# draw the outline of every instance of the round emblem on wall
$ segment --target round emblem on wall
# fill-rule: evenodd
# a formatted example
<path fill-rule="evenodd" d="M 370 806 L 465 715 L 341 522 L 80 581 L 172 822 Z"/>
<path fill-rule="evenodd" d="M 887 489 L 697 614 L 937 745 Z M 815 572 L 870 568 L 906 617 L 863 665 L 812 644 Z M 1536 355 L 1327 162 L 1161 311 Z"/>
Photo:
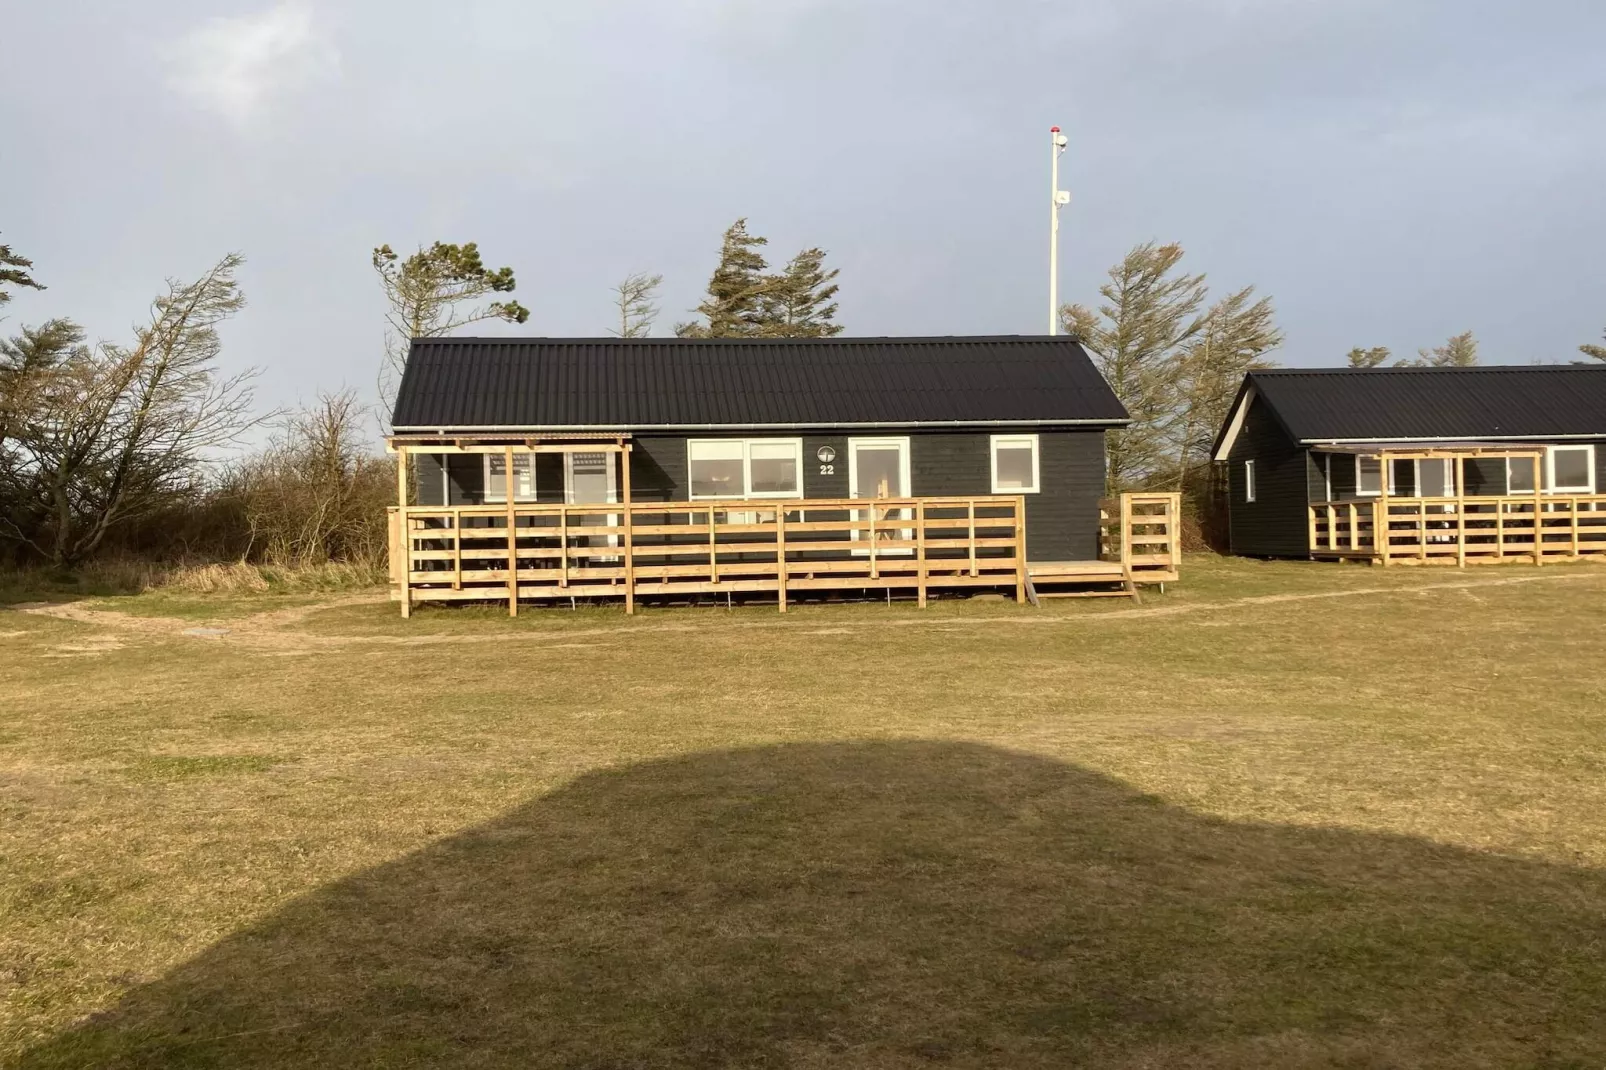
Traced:
<path fill-rule="evenodd" d="M 836 456 L 836 452 L 834 448 L 828 445 L 823 445 L 817 451 L 817 458 L 822 463 L 829 463 L 833 462 Z"/>

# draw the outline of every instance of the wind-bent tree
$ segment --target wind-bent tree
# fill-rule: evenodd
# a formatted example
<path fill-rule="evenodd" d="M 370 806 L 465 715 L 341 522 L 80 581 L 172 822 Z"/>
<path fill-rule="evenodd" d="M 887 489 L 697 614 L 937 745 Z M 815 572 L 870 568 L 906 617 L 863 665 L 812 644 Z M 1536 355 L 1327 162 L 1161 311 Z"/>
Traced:
<path fill-rule="evenodd" d="M 1468 367 L 1478 364 L 1478 345 L 1471 330 L 1461 334 L 1453 336 L 1443 345 L 1429 349 L 1418 349 L 1418 361 L 1412 362 L 1414 366 L 1425 367 Z"/>
<path fill-rule="evenodd" d="M 33 266 L 32 261 L 13 252 L 9 245 L 0 244 L 0 306 L 11 301 L 11 294 L 7 291 L 6 286 L 18 286 L 41 290 L 45 288 L 32 277 L 31 270 Z"/>
<path fill-rule="evenodd" d="M 833 322 L 839 306 L 833 301 L 840 288 L 835 282 L 840 269 L 825 270 L 823 263 L 826 253 L 816 246 L 799 252 L 779 275 L 771 276 L 765 300 L 765 321 L 763 333 L 773 337 L 831 337 L 842 333 L 844 326 Z"/>
<path fill-rule="evenodd" d="M 767 238 L 749 233 L 746 218 L 740 219 L 724 232 L 719 263 L 710 279 L 705 300 L 694 310 L 704 318 L 675 325 L 677 336 L 698 338 L 787 337 L 830 337 L 841 333 L 844 328 L 835 322 L 838 269 L 824 268 L 825 251 L 813 247 L 800 251 L 780 273 L 770 273 L 761 249 L 768 244 Z"/>
<path fill-rule="evenodd" d="M 93 554 L 112 531 L 159 512 L 194 488 L 208 452 L 232 442 L 255 421 L 250 415 L 252 371 L 224 377 L 216 366 L 222 345 L 216 329 L 245 304 L 235 277 L 242 258 L 229 255 L 193 283 L 169 282 L 167 292 L 154 301 L 150 323 L 138 330 L 131 345 L 83 346 L 78 328 L 58 320 L 7 344 L 4 359 L 8 384 L 29 379 L 20 369 L 32 369 L 20 412 L 9 418 L 0 489 L 8 505 L 0 517 L 0 538 L 58 565 L 75 565 Z"/>
<path fill-rule="evenodd" d="M 1593 359 L 1599 361 L 1606 362 L 1606 346 L 1591 344 L 1584 344 L 1578 347 L 1580 352 Z M 1606 331 L 1603 331 L 1603 340 L 1606 340 Z"/>
<path fill-rule="evenodd" d="M 1392 355 L 1391 350 L 1387 347 L 1373 347 L 1369 348 L 1355 347 L 1348 352 L 1347 357 L 1348 367 L 1362 369 L 1369 369 L 1378 367 L 1386 363 Z"/>
<path fill-rule="evenodd" d="M 1126 407 L 1134 422 L 1129 427 L 1107 435 L 1107 474 L 1111 491 L 1125 490 L 1173 461 L 1166 435 L 1181 401 L 1178 352 L 1199 333 L 1205 322 L 1198 312 L 1206 296 L 1205 276 L 1174 272 L 1184 253 L 1180 245 L 1149 242 L 1137 246 L 1109 271 L 1109 281 L 1099 288 L 1104 301 L 1096 311 L 1076 303 L 1060 310 L 1064 332 L 1084 343 L 1107 382 Z"/>
<path fill-rule="evenodd" d="M 675 329 L 677 336 L 708 338 L 752 337 L 763 333 L 768 319 L 766 300 L 771 284 L 767 262 L 759 250 L 769 243 L 766 238 L 749 233 L 745 216 L 732 224 L 724 233 L 719 262 L 710 279 L 706 297 L 695 309 L 705 320 L 678 324 Z"/>
<path fill-rule="evenodd" d="M 403 259 L 387 244 L 374 249 L 371 262 L 379 277 L 388 303 L 386 358 L 380 377 L 381 394 L 387 401 L 394 395 L 412 338 L 442 336 L 476 323 L 495 320 L 523 324 L 529 319 L 529 310 L 514 300 L 484 300 L 494 295 L 514 292 L 516 285 L 513 268 L 487 269 L 474 242 L 459 245 L 437 242 Z"/>
<path fill-rule="evenodd" d="M 1177 488 L 1184 491 L 1190 490 L 1189 476 L 1198 464 L 1207 462 L 1209 451 L 1247 372 L 1274 366 L 1265 356 L 1283 343 L 1284 335 L 1277 325 L 1271 297 L 1254 298 L 1254 287 L 1247 287 L 1218 301 L 1207 313 L 1202 330 L 1180 351 L 1176 369 L 1179 410 L 1174 418 L 1172 438 L 1177 457 Z"/>
<path fill-rule="evenodd" d="M 614 290 L 619 318 L 618 327 L 609 331 L 616 336 L 623 338 L 637 338 L 650 336 L 653 323 L 659 310 L 653 299 L 664 278 L 661 274 L 634 273 L 626 277 Z"/>

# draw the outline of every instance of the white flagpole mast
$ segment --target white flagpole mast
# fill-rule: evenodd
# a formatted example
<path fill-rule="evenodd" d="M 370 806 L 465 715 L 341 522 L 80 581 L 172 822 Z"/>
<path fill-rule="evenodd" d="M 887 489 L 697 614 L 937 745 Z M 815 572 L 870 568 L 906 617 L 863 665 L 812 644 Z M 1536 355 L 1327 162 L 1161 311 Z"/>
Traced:
<path fill-rule="evenodd" d="M 1061 207 L 1069 202 L 1069 193 L 1059 189 L 1059 158 L 1066 148 L 1069 139 L 1060 131 L 1060 127 L 1054 125 L 1051 129 L 1051 228 L 1049 282 L 1049 336 L 1057 335 L 1059 323 L 1058 249 L 1059 213 Z"/>

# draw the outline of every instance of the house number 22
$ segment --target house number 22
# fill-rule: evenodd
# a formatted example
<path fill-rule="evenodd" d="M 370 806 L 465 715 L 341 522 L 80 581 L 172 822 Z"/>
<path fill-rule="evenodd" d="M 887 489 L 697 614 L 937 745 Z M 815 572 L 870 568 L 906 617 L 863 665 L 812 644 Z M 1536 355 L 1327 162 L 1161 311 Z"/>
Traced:
<path fill-rule="evenodd" d="M 828 445 L 818 448 L 816 455 L 819 463 L 819 475 L 834 475 L 834 462 L 836 455 L 835 449 Z"/>

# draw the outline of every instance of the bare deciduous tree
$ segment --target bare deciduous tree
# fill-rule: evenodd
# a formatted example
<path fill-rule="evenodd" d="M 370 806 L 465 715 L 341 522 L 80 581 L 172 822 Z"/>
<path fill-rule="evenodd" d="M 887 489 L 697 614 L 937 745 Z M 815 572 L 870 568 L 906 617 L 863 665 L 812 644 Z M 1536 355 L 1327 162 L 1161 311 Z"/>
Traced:
<path fill-rule="evenodd" d="M 249 539 L 243 555 L 289 565 L 319 564 L 336 559 L 375 566 L 386 553 L 385 507 L 394 496 L 394 464 L 371 449 L 364 431 L 366 414 L 353 392 L 348 390 L 319 396 L 314 404 L 283 417 L 270 446 L 235 469 L 230 482 L 242 506 Z"/>
<path fill-rule="evenodd" d="M 659 308 L 653 301 L 663 280 L 662 274 L 633 273 L 625 278 L 614 290 L 619 318 L 618 328 L 609 331 L 616 336 L 623 338 L 637 338 L 649 336 Z"/>

